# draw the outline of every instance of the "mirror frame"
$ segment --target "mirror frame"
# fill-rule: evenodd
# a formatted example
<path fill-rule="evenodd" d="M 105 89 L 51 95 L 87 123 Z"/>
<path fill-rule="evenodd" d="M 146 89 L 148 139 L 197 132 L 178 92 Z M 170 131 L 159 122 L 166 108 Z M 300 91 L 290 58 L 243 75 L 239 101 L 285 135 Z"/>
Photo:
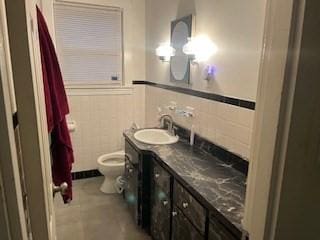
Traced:
<path fill-rule="evenodd" d="M 175 20 L 171 22 L 171 45 L 173 46 L 172 42 L 173 38 L 173 34 L 175 27 L 179 22 L 185 22 L 188 28 L 188 38 L 191 38 L 192 34 L 193 16 L 192 14 Z M 189 57 L 188 58 L 187 68 L 183 79 L 181 80 L 177 80 L 172 73 L 172 65 L 170 60 L 170 79 L 172 82 L 181 83 L 185 83 L 189 84 L 190 82 L 190 65 L 191 61 Z"/>

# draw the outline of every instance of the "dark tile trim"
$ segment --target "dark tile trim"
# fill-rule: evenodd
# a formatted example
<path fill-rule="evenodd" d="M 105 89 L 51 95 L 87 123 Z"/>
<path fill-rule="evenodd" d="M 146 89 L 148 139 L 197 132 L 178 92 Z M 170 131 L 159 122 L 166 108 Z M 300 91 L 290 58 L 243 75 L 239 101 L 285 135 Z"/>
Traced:
<path fill-rule="evenodd" d="M 143 84 L 155 87 L 164 89 L 181 93 L 198 97 L 207 99 L 224 103 L 240 107 L 245 108 L 252 110 L 255 110 L 255 102 L 250 101 L 236 98 L 229 97 L 212 93 L 204 92 L 187 88 L 175 86 L 156 83 L 148 81 L 144 81 L 140 80 L 138 81 L 133 81 L 134 86 L 135 85 L 139 85 Z"/>
<path fill-rule="evenodd" d="M 133 83 L 135 85 L 143 85 L 148 84 L 148 82 L 143 80 L 134 80 Z"/>
<path fill-rule="evenodd" d="M 83 179 L 91 178 L 101 176 L 103 175 L 96 169 L 93 170 L 84 171 L 78 172 L 73 172 L 72 175 L 72 180 L 76 180 Z"/>
<path fill-rule="evenodd" d="M 18 115 L 16 111 L 13 115 L 13 126 L 15 130 L 18 125 Z"/>
<path fill-rule="evenodd" d="M 217 158 L 225 163 L 229 165 L 232 165 L 232 167 L 247 176 L 248 172 L 248 168 L 249 164 L 246 160 L 239 156 L 219 146 L 196 134 L 195 133 L 195 138 L 194 147 L 195 147 Z M 190 137 L 190 130 L 187 129 L 175 123 L 174 124 L 177 133 L 181 139 L 185 141 L 189 141 Z M 165 126 L 167 123 L 167 121 L 165 121 Z"/>

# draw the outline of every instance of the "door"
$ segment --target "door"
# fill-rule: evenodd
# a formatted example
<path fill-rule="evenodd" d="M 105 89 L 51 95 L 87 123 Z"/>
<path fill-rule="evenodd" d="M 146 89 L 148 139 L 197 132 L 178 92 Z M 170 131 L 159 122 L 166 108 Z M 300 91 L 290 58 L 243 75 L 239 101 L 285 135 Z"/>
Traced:
<path fill-rule="evenodd" d="M 167 195 L 161 188 L 156 185 L 158 184 L 154 184 L 152 189 L 151 206 L 151 234 L 154 240 L 170 240 L 170 235 L 171 215 L 171 201 L 170 199 Z"/>
<path fill-rule="evenodd" d="M 28 213 L 27 220 L 29 221 L 30 231 L 33 240 L 54 240 L 56 235 L 55 232 L 55 222 L 53 209 L 52 186 L 51 168 L 48 136 L 46 124 L 45 105 L 43 93 L 42 74 L 39 50 L 36 14 L 36 0 L 20 1 L 4 0 L 0 0 L 3 7 L 1 7 L 1 16 L 6 15 L 8 32 L 4 32 L 4 37 L 8 39 L 8 43 L 10 46 L 11 63 L 6 61 L 7 65 L 11 65 L 12 71 L 12 79 L 8 78 L 8 82 L 13 81 L 15 97 L 17 111 L 19 128 L 19 134 L 16 134 L 21 146 L 20 151 L 23 162 L 22 170 L 24 174 L 23 183 L 26 189 L 26 203 L 25 207 Z M 0 98 L 7 106 L 11 99 L 1 94 Z M 12 124 L 8 126 L 7 131 L 13 133 Z M 8 141 L 8 137 L 1 135 L 1 141 Z M 5 113 L 0 114 L 7 116 L 11 114 L 7 108 Z M 8 161 L 14 161 L 14 157 L 9 157 Z M 13 175 L 12 178 L 15 179 L 20 176 Z M 8 45 L 4 51 L 9 52 Z M 4 172 L 8 169 L 4 167 Z"/>
<path fill-rule="evenodd" d="M 178 208 L 174 206 L 172 214 L 173 218 L 172 219 L 172 240 L 182 240 L 180 239 L 187 240 L 204 240 L 204 238 L 190 222 Z"/>
<path fill-rule="evenodd" d="M 171 222 L 171 181 L 172 177 L 166 170 L 159 165 L 155 159 L 152 160 L 151 177 L 150 175 L 151 181 L 151 215 L 150 224 L 151 222 L 150 230 L 152 237 L 156 240 L 170 240 Z"/>
<path fill-rule="evenodd" d="M 208 240 L 236 240 L 236 238 L 227 230 L 223 227 L 224 226 L 218 223 L 218 222 L 214 220 L 215 221 L 210 221 L 209 226 Z"/>
<path fill-rule="evenodd" d="M 133 165 L 131 161 L 129 159 L 128 154 L 126 154 L 125 163 L 125 170 L 126 186 L 124 192 L 124 196 L 127 203 L 132 216 L 133 216 L 134 220 L 138 226 L 140 224 L 139 209 L 139 201 L 138 196 L 139 196 L 138 192 L 139 190 L 138 179 L 139 171 L 137 167 Z"/>

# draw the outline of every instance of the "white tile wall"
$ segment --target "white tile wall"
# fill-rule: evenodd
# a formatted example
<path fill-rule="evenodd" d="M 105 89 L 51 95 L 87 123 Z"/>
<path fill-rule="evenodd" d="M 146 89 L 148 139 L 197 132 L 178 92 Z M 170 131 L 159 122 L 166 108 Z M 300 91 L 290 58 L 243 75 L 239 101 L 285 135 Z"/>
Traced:
<path fill-rule="evenodd" d="M 254 111 L 247 109 L 238 107 L 231 105 L 205 99 L 158 88 L 150 86 L 146 86 L 146 126 L 148 127 L 157 126 L 159 114 L 157 108 L 161 107 L 164 113 L 170 113 L 178 124 L 190 129 L 193 123 L 197 134 L 225 148 L 230 151 L 242 156 L 245 159 L 249 160 L 250 147 L 254 116 Z M 189 106 L 194 108 L 195 117 L 191 118 L 182 117 L 165 108 L 170 104 L 170 101 L 175 101 L 179 107 L 184 107 Z"/>
<path fill-rule="evenodd" d="M 134 85 L 132 92 L 119 94 L 111 91 L 109 94 L 93 95 L 77 95 L 69 96 L 70 114 L 68 118 L 76 121 L 77 127 L 76 131 L 71 134 L 75 157 L 75 163 L 73 166 L 73 171 L 83 171 L 97 168 L 96 160 L 98 156 L 116 151 L 123 148 L 123 139 L 122 134 L 124 129 L 129 128 L 134 121 L 141 127 L 153 127 L 158 125 L 158 107 L 162 108 L 164 112 L 168 112 L 173 115 L 176 122 L 187 128 L 194 124 L 197 133 L 210 141 L 222 146 L 231 151 L 249 160 L 250 144 L 254 115 L 254 111 L 200 98 L 174 92 L 149 86 L 139 85 Z M 171 101 L 176 101 L 179 107 L 189 106 L 195 108 L 195 117 L 188 119 L 174 114 L 165 108 Z"/>
<path fill-rule="evenodd" d="M 104 95 L 76 96 L 69 96 L 70 114 L 68 118 L 76 121 L 77 125 L 76 131 L 71 134 L 75 158 L 75 163 L 73 166 L 73 171 L 83 171 L 97 168 L 96 160 L 100 155 L 113 152 L 123 148 L 123 139 L 122 134 L 123 130 L 130 127 L 133 122 L 135 122 L 144 127 L 144 91 L 145 87 L 142 85 L 136 85 L 130 93 L 117 94 L 113 94 L 111 89 L 109 93 Z"/>

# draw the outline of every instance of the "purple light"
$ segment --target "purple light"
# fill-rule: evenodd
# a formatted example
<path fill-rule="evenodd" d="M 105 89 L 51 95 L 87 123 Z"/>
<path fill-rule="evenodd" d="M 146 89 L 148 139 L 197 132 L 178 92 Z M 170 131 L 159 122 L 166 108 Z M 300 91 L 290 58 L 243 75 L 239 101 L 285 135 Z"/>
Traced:
<path fill-rule="evenodd" d="M 212 66 L 208 66 L 207 72 L 209 76 L 214 76 L 216 72 L 216 70 L 215 66 L 211 65 Z"/>

